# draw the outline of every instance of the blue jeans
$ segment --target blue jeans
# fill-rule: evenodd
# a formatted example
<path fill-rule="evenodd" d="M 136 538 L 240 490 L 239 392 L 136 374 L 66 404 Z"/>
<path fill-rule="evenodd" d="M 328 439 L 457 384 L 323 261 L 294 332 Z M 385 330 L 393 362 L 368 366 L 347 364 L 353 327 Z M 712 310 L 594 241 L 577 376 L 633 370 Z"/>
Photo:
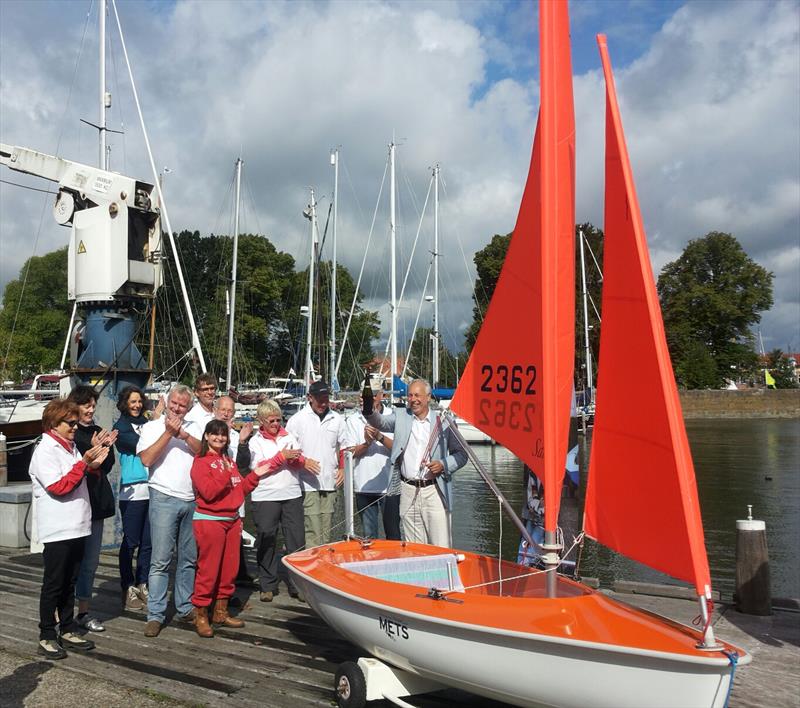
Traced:
<path fill-rule="evenodd" d="M 84 551 L 75 588 L 75 595 L 78 600 L 90 600 L 92 596 L 92 590 L 102 544 L 104 520 L 100 519 L 91 521 L 91 534 L 85 538 Z"/>
<path fill-rule="evenodd" d="M 390 540 L 401 540 L 399 506 L 399 495 L 389 496 L 371 493 L 356 493 L 356 508 L 361 517 L 364 537 L 374 539 L 379 538 L 379 530 L 378 521 L 380 512 L 383 518 L 385 537 Z"/>
<path fill-rule="evenodd" d="M 123 500 L 119 502 L 122 525 L 123 535 L 119 550 L 119 566 L 121 585 L 124 592 L 131 586 L 146 584 L 148 580 L 151 555 L 151 540 L 149 518 L 149 500 Z M 133 570 L 133 563 L 134 555 L 138 555 L 135 576 Z"/>
<path fill-rule="evenodd" d="M 174 590 L 174 602 L 177 612 L 181 615 L 189 613 L 193 608 L 191 601 L 195 577 L 197 550 L 192 525 L 195 503 L 169 496 L 151 488 L 150 493 L 149 510 L 152 550 L 148 587 L 149 591 L 148 606 L 148 621 L 154 620 L 164 623 L 166 616 L 169 569 L 173 553 L 173 549 L 177 549 L 176 568 Z"/>

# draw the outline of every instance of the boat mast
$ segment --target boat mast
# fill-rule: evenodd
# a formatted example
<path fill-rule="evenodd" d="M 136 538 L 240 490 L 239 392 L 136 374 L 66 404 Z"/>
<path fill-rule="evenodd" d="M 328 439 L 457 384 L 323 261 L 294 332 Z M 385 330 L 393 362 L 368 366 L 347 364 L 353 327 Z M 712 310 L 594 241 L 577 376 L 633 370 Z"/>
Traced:
<path fill-rule="evenodd" d="M 307 392 L 313 380 L 312 344 L 313 336 L 313 318 L 315 266 L 317 251 L 317 239 L 316 206 L 313 187 L 310 191 L 310 203 L 304 214 L 310 221 L 311 227 L 311 240 L 307 315 L 308 319 L 306 349 L 306 356 L 304 377 Z"/>
<path fill-rule="evenodd" d="M 329 378 L 333 393 L 339 392 L 339 385 L 336 372 L 336 321 L 337 317 L 336 296 L 337 272 L 337 227 L 338 205 L 338 192 L 339 150 L 337 148 L 331 151 L 331 163 L 334 169 L 333 217 L 332 240 L 333 238 L 332 255 L 331 283 L 330 327 L 329 348 Z"/>
<path fill-rule="evenodd" d="M 107 169 L 106 145 L 106 113 L 107 103 L 106 80 L 105 62 L 106 24 L 107 0 L 100 0 L 99 7 L 99 76 L 100 98 L 99 125 L 98 124 L 99 136 L 99 155 L 98 166 L 102 169 Z"/>
<path fill-rule="evenodd" d="M 582 230 L 579 230 L 580 259 L 581 263 L 582 291 L 585 347 L 586 382 L 588 389 L 588 399 L 584 395 L 584 406 L 590 405 L 593 397 L 593 380 L 592 361 L 589 335 L 588 312 L 588 299 L 584 250 L 584 235 Z"/>
<path fill-rule="evenodd" d="M 390 366 L 391 402 L 394 402 L 394 376 L 397 370 L 397 312 L 396 289 L 396 236 L 395 213 L 395 148 L 394 137 L 390 146 L 390 239 L 391 261 L 391 331 Z"/>
<path fill-rule="evenodd" d="M 434 193 L 434 251 L 433 255 L 434 263 L 434 287 L 433 342 L 432 373 L 432 387 L 436 389 L 439 385 L 439 314 L 438 310 L 439 306 L 439 175 L 440 169 L 438 163 L 433 169 L 435 186 Z"/>
<path fill-rule="evenodd" d="M 240 200 L 241 175 L 242 159 L 238 157 L 236 163 L 235 215 L 234 223 L 232 269 L 229 303 L 230 307 L 229 316 L 228 341 L 226 376 L 226 385 L 229 391 L 232 387 L 232 375 L 234 339 L 235 307 L 237 275 L 238 246 L 239 226 Z"/>

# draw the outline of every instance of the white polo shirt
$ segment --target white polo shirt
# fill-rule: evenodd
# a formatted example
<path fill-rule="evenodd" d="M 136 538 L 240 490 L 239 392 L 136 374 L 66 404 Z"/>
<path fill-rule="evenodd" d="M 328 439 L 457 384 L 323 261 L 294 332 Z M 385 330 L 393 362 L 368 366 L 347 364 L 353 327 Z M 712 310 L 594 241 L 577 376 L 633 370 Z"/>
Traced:
<path fill-rule="evenodd" d="M 88 536 L 91 532 L 91 509 L 85 477 L 70 493 L 61 496 L 51 495 L 46 488 L 64 477 L 83 457 L 73 445 L 71 453 L 50 435 L 45 433 L 33 453 L 29 467 L 29 475 L 32 481 L 32 490 L 33 502 L 36 506 L 36 529 L 38 542 L 46 543 Z"/>
<path fill-rule="evenodd" d="M 391 474 L 390 450 L 380 442 L 373 441 L 366 450 L 364 455 L 354 460 L 354 487 L 356 492 L 374 494 L 385 494 L 388 490 Z M 364 432 L 367 422 L 361 412 L 357 412 L 346 419 L 347 441 L 346 447 L 353 447 L 364 443 Z M 391 434 L 381 433 L 387 438 L 392 439 Z"/>
<path fill-rule="evenodd" d="M 346 426 L 343 416 L 329 409 L 322 421 L 312 409 L 309 403 L 304 408 L 292 416 L 287 423 L 286 430 L 296 438 L 305 457 L 317 460 L 320 464 L 321 470 L 319 476 L 305 471 L 300 474 L 304 491 L 334 491 L 336 474 L 338 469 L 338 448 L 347 446 Z"/>
<path fill-rule="evenodd" d="M 193 501 L 195 496 L 190 476 L 194 455 L 184 440 L 171 437 L 158 460 L 149 467 L 149 487 L 167 495 L 186 501 Z M 137 446 L 137 455 L 154 444 L 166 430 L 165 415 L 158 419 L 147 423 L 143 426 Z M 196 423 L 184 419 L 181 427 L 194 437 L 199 439 L 203 436 L 198 430 Z"/>

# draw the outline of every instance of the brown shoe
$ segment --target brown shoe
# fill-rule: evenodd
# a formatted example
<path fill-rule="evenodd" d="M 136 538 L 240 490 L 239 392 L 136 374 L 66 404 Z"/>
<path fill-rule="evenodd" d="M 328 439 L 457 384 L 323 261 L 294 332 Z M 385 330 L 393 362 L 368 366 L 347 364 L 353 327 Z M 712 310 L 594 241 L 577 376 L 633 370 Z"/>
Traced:
<path fill-rule="evenodd" d="M 214 635 L 213 629 L 209 623 L 208 612 L 208 607 L 197 607 L 195 610 L 195 628 L 198 635 L 203 638 L 212 638 Z"/>
<path fill-rule="evenodd" d="M 274 595 L 273 591 L 262 591 L 259 596 L 260 602 L 272 602 Z"/>
<path fill-rule="evenodd" d="M 156 637 L 159 635 L 162 628 L 162 622 L 155 620 L 151 620 L 146 623 L 144 631 L 144 636 L 152 638 Z"/>
<path fill-rule="evenodd" d="M 218 598 L 215 603 L 213 614 L 213 624 L 220 624 L 227 627 L 236 628 L 241 628 L 245 626 L 245 623 L 237 618 L 231 617 L 228 613 L 228 598 Z"/>
<path fill-rule="evenodd" d="M 185 614 L 175 616 L 176 621 L 185 623 L 194 624 L 196 620 L 197 609 L 193 607 L 190 611 Z"/>

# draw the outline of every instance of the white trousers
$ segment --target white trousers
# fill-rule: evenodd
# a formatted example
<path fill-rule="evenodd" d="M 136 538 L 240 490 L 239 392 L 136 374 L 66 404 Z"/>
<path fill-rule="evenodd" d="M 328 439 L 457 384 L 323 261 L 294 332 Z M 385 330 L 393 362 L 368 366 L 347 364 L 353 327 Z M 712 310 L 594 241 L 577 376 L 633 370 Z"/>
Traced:
<path fill-rule="evenodd" d="M 404 539 L 409 542 L 415 542 L 444 547 L 451 547 L 450 537 L 449 518 L 436 483 L 420 489 L 401 481 L 400 506 L 400 514 Z"/>

